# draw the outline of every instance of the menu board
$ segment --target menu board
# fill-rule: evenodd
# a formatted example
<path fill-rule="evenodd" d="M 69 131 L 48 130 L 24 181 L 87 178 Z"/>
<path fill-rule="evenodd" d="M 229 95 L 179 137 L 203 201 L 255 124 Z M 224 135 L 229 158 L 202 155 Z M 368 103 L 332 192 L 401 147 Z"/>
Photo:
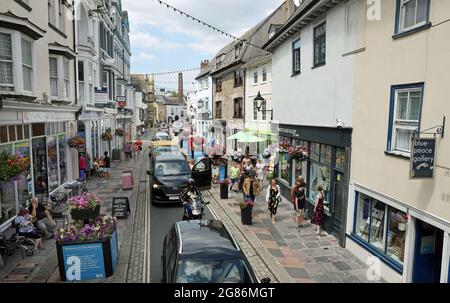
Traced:
<path fill-rule="evenodd" d="M 112 208 L 112 216 L 117 218 L 118 219 L 125 219 L 127 218 L 130 211 L 130 208 L 129 201 L 128 197 L 115 197 L 114 199 L 113 197 Z"/>

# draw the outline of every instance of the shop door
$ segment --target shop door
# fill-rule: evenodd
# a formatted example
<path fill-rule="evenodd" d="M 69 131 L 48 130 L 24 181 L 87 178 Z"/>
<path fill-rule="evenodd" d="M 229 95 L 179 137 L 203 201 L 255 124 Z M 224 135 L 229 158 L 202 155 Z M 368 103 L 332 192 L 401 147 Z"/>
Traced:
<path fill-rule="evenodd" d="M 41 200 L 46 200 L 48 193 L 48 187 L 47 164 L 46 139 L 44 136 L 40 138 L 34 138 L 32 141 L 32 146 L 33 168 L 33 174 L 35 195 Z"/>
<path fill-rule="evenodd" d="M 416 227 L 416 240 L 413 271 L 413 283 L 440 283 L 441 267 L 443 243 L 443 231 L 422 221 L 417 220 Z"/>
<path fill-rule="evenodd" d="M 333 197 L 334 199 L 332 206 L 331 213 L 332 211 L 332 216 L 331 233 L 339 239 L 341 238 L 342 220 L 342 207 L 344 202 L 344 174 L 336 172 L 335 177 Z"/>

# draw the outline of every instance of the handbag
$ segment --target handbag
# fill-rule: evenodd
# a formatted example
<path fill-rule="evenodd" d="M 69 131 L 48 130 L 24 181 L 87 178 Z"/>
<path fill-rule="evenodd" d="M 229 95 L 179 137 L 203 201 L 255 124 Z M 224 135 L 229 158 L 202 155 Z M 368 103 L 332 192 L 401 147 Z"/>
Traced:
<path fill-rule="evenodd" d="M 281 196 L 278 196 L 276 199 L 277 204 L 281 204 L 282 203 L 282 199 Z"/>

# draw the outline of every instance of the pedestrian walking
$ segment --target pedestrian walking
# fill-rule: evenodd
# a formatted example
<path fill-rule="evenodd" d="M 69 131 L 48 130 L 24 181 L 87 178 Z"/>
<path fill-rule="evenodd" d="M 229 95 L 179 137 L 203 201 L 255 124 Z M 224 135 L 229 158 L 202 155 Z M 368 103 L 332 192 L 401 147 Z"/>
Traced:
<path fill-rule="evenodd" d="M 245 201 L 249 202 L 250 212 L 250 218 L 253 218 L 252 214 L 252 210 L 255 200 L 256 196 L 258 196 L 261 190 L 260 186 L 259 188 L 259 183 L 255 180 L 256 174 L 254 171 L 250 171 L 248 175 L 243 184 L 243 188 L 244 200 Z"/>
<path fill-rule="evenodd" d="M 132 156 L 131 157 L 132 153 L 132 146 L 130 142 L 128 141 L 124 143 L 124 148 L 125 158 L 128 160 L 130 160 Z"/>
<path fill-rule="evenodd" d="M 294 185 L 291 190 L 291 200 L 295 207 L 295 193 L 298 189 L 299 185 L 303 182 L 304 182 L 304 178 L 302 176 L 298 176 L 296 181 Z"/>
<path fill-rule="evenodd" d="M 298 182 L 295 187 L 296 189 L 294 196 L 295 194 L 295 204 L 296 216 L 297 228 L 303 227 L 302 222 L 303 224 L 304 218 L 304 212 L 306 201 L 306 183 L 302 181 Z"/>
<path fill-rule="evenodd" d="M 111 164 L 110 159 L 108 155 L 108 151 L 106 151 L 104 152 L 103 165 L 103 175 L 105 178 L 105 183 L 108 183 L 110 178 Z"/>
<path fill-rule="evenodd" d="M 79 178 L 84 181 L 86 178 L 86 159 L 84 153 L 80 153 L 79 162 Z"/>
<path fill-rule="evenodd" d="M 260 188 L 264 187 L 263 186 L 264 179 L 265 175 L 265 165 L 262 160 L 263 159 L 258 159 L 257 163 L 255 168 L 256 168 L 257 179 L 259 183 Z"/>
<path fill-rule="evenodd" d="M 323 187 L 322 185 L 318 185 L 317 189 L 318 193 L 316 199 L 316 203 L 311 221 L 311 223 L 317 225 L 317 229 L 316 233 L 320 236 L 321 230 L 321 225 L 323 220 L 324 214 L 324 196 Z"/>
<path fill-rule="evenodd" d="M 132 145 L 132 150 L 133 156 L 135 160 L 136 162 L 137 160 L 138 147 L 135 141 Z"/>
<path fill-rule="evenodd" d="M 240 170 L 239 166 L 237 162 L 233 162 L 233 165 L 230 169 L 230 178 L 231 180 L 230 191 L 234 191 L 236 194 L 239 190 L 239 185 L 238 187 L 239 180 Z"/>
<path fill-rule="evenodd" d="M 268 205 L 268 209 L 270 213 L 270 217 L 272 221 L 273 224 L 275 224 L 275 218 L 277 211 L 278 206 L 281 201 L 281 192 L 280 188 L 275 179 L 271 179 L 271 184 L 267 187 L 266 196 L 266 201 Z"/>
<path fill-rule="evenodd" d="M 141 140 L 140 137 L 141 136 L 139 136 L 135 143 L 137 146 L 138 147 L 137 156 L 140 157 L 140 154 L 143 148 L 142 149 L 142 145 L 143 145 Z"/>

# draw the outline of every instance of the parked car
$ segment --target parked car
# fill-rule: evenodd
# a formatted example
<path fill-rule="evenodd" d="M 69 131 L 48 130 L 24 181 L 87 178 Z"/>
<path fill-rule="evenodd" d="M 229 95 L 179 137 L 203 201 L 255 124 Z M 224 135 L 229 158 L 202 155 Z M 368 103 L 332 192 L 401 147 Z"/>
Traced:
<path fill-rule="evenodd" d="M 161 259 L 163 275 L 162 282 L 165 283 L 258 283 L 260 282 L 250 264 L 236 241 L 224 225 L 220 220 L 193 220 L 191 221 L 182 221 L 174 224 L 164 239 L 162 256 Z M 261 282 L 268 282 L 271 280 L 265 277 Z"/>
<path fill-rule="evenodd" d="M 182 131 L 184 126 L 182 122 L 178 121 L 176 121 L 172 123 L 172 129 L 175 135 L 177 135 Z"/>
<path fill-rule="evenodd" d="M 171 139 L 169 134 L 165 132 L 157 132 L 154 137 L 153 140 L 156 141 L 170 141 Z"/>
<path fill-rule="evenodd" d="M 186 157 L 183 153 L 174 151 L 176 152 L 169 152 L 153 153 L 150 162 L 150 169 L 147 173 L 150 177 L 150 185 L 152 193 L 152 203 L 155 204 L 180 204 L 180 195 L 187 186 L 187 182 L 189 178 L 193 178 L 195 181 L 198 188 L 202 190 L 211 188 L 211 160 L 208 158 L 203 159 L 195 165 L 191 171 L 188 165 Z"/>
<path fill-rule="evenodd" d="M 163 122 L 159 125 L 158 130 L 161 131 L 169 132 L 169 127 L 167 123 Z"/>

